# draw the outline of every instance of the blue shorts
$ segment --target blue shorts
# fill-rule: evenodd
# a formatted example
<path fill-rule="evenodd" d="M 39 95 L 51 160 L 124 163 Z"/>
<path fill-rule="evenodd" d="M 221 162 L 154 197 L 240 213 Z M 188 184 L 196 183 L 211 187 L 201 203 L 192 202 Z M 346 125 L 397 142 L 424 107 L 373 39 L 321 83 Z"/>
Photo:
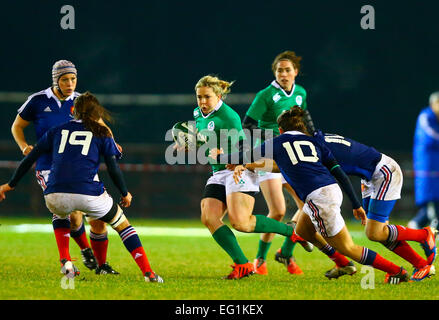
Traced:
<path fill-rule="evenodd" d="M 363 207 L 367 212 L 367 218 L 380 222 L 384 223 L 389 220 L 390 214 L 397 200 L 388 200 L 388 201 L 372 199 L 369 197 L 366 198 L 363 198 Z"/>

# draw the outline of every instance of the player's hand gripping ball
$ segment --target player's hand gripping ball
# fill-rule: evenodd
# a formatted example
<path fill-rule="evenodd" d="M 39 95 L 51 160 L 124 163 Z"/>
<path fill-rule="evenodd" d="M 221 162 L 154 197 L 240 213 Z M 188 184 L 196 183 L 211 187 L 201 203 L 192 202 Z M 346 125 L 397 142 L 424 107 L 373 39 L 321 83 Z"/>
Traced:
<path fill-rule="evenodd" d="M 192 124 L 187 121 L 182 121 L 175 124 L 172 128 L 172 136 L 178 147 L 183 147 L 187 150 L 193 150 L 205 143 L 206 141 L 205 137 L 198 133 L 196 127 Z"/>

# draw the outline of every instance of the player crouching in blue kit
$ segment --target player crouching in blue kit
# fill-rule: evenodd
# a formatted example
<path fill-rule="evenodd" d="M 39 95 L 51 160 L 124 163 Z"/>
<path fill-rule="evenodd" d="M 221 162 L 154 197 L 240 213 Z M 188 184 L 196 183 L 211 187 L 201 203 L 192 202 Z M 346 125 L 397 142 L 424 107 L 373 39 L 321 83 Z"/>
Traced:
<path fill-rule="evenodd" d="M 363 206 L 367 211 L 366 235 L 370 240 L 379 242 L 393 252 L 412 264 L 414 268 L 411 280 L 420 281 L 435 274 L 434 262 L 436 254 L 435 236 L 437 232 L 434 228 L 428 227 L 421 230 L 407 228 L 399 225 L 392 225 L 388 223 L 391 212 L 396 202 L 401 196 L 403 177 L 400 167 L 396 161 L 372 147 L 367 146 L 356 141 L 339 135 L 317 132 L 314 136 L 321 140 L 330 150 L 343 170 L 347 175 L 361 177 Z M 423 258 L 411 248 L 407 241 L 416 241 L 420 243 L 428 259 Z"/>
<path fill-rule="evenodd" d="M 303 212 L 300 216 L 296 226 L 296 233 L 306 240 L 314 244 L 316 231 L 334 248 L 342 254 L 363 265 L 370 265 L 387 273 L 384 282 L 391 284 L 396 284 L 409 281 L 409 275 L 405 269 L 394 264 L 368 248 L 357 245 L 353 242 L 340 211 L 343 196 L 339 184 L 347 194 L 353 206 L 353 213 L 356 219 L 361 219 L 362 224 L 366 224 L 366 214 L 355 194 L 349 179 L 343 171 L 334 156 L 321 139 L 311 136 L 307 131 L 303 118 L 303 111 L 298 106 L 283 112 L 277 120 L 281 135 L 264 143 L 250 152 L 242 152 L 238 155 L 222 155 L 217 158 L 223 163 L 231 163 L 231 159 L 239 159 L 237 163 L 252 162 L 265 158 L 274 160 L 286 180 L 296 192 L 300 200 L 304 202 Z"/>
<path fill-rule="evenodd" d="M 107 112 L 93 95 L 87 92 L 79 96 L 74 103 L 74 119 L 64 124 L 49 129 L 39 140 L 37 144 L 29 154 L 24 158 L 8 183 L 0 186 L 0 201 L 5 200 L 5 193 L 14 189 L 20 180 L 31 167 L 41 154 L 52 153 L 52 162 L 47 187 L 44 191 L 46 205 L 50 212 L 62 218 L 68 217 L 72 211 L 78 210 L 85 213 L 91 220 L 100 220 L 110 224 L 112 228 L 118 232 L 126 248 L 130 253 L 141 270 L 146 282 L 163 282 L 162 278 L 153 272 L 150 265 L 138 235 L 125 216 L 121 208 L 105 190 L 103 183 L 98 180 L 97 175 L 100 163 L 100 156 L 103 156 L 111 179 L 121 193 L 121 207 L 130 207 L 132 197 L 126 187 L 124 179 L 116 160 L 121 154 L 117 147 L 109 129 L 98 122 Z M 65 275 L 78 274 L 72 261 L 62 261 L 63 266 L 62 271 Z"/>

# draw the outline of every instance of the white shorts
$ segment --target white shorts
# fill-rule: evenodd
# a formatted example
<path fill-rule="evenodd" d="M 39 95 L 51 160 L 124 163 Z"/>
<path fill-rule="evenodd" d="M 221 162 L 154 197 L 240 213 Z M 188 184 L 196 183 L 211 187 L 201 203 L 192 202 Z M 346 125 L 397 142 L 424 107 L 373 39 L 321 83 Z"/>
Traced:
<path fill-rule="evenodd" d="M 281 179 L 283 184 L 287 183 L 282 174 L 281 173 L 277 173 L 262 171 L 257 171 L 259 180 L 259 184 L 260 183 L 267 180 L 277 179 Z"/>
<path fill-rule="evenodd" d="M 362 197 L 364 198 L 371 197 L 371 199 L 382 200 L 396 200 L 401 198 L 401 192 L 403 181 L 403 175 L 400 167 L 396 161 L 382 153 L 382 160 L 378 163 L 370 181 L 361 180 L 362 188 Z"/>
<path fill-rule="evenodd" d="M 343 198 L 342 192 L 338 184 L 332 184 L 327 186 L 317 189 L 310 193 L 307 197 L 304 205 L 303 210 L 310 218 L 317 232 L 318 232 L 324 237 L 332 237 L 338 234 L 342 230 L 345 225 L 345 223 L 340 210 Z"/>
<path fill-rule="evenodd" d="M 104 216 L 109 212 L 113 205 L 113 199 L 106 191 L 99 196 L 95 196 L 69 193 L 51 193 L 44 196 L 47 207 L 51 213 L 63 219 L 67 218 L 72 211 L 80 211 L 86 214 L 89 220 L 95 220 Z"/>
<path fill-rule="evenodd" d="M 239 184 L 236 184 L 233 178 L 233 171 L 225 169 L 214 173 L 207 181 L 206 186 L 210 184 L 214 184 L 223 185 L 225 188 L 226 195 L 236 192 L 259 192 L 259 185 L 258 178 L 257 174 L 252 172 L 248 170 L 243 171 L 240 182 Z"/>

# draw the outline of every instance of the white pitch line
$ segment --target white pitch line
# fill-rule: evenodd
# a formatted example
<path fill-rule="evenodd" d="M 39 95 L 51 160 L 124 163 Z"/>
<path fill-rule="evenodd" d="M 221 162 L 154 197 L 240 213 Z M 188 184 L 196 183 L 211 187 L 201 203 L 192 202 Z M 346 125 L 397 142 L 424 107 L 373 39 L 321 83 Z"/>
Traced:
<path fill-rule="evenodd" d="M 144 236 L 164 236 L 187 237 L 211 237 L 211 235 L 207 228 L 190 228 L 168 227 L 156 227 L 134 226 L 135 229 L 139 235 Z M 9 225 L 0 227 L 0 232 L 21 233 L 53 233 L 53 228 L 51 224 L 22 224 L 18 225 Z M 108 228 L 109 234 L 117 235 L 117 232 L 110 228 Z M 238 236 L 246 236 L 252 234 L 241 233 L 236 232 L 235 234 Z M 86 226 L 86 230 L 89 231 L 89 226 Z"/>
<path fill-rule="evenodd" d="M 152 227 L 138 226 L 134 227 L 138 234 L 142 236 L 158 236 L 181 237 L 211 237 L 211 235 L 207 228 L 192 228 L 170 227 Z M 13 233 L 53 233 L 53 228 L 51 224 L 20 224 L 18 225 L 6 225 L 0 226 L 0 233 L 6 232 Z M 364 232 L 354 231 L 349 233 L 355 238 L 359 238 L 364 237 Z M 244 233 L 232 230 L 237 237 L 256 235 L 253 233 Z M 108 228 L 109 235 L 117 235 L 117 232 L 110 228 Z M 89 231 L 89 226 L 85 226 L 88 233 Z"/>

